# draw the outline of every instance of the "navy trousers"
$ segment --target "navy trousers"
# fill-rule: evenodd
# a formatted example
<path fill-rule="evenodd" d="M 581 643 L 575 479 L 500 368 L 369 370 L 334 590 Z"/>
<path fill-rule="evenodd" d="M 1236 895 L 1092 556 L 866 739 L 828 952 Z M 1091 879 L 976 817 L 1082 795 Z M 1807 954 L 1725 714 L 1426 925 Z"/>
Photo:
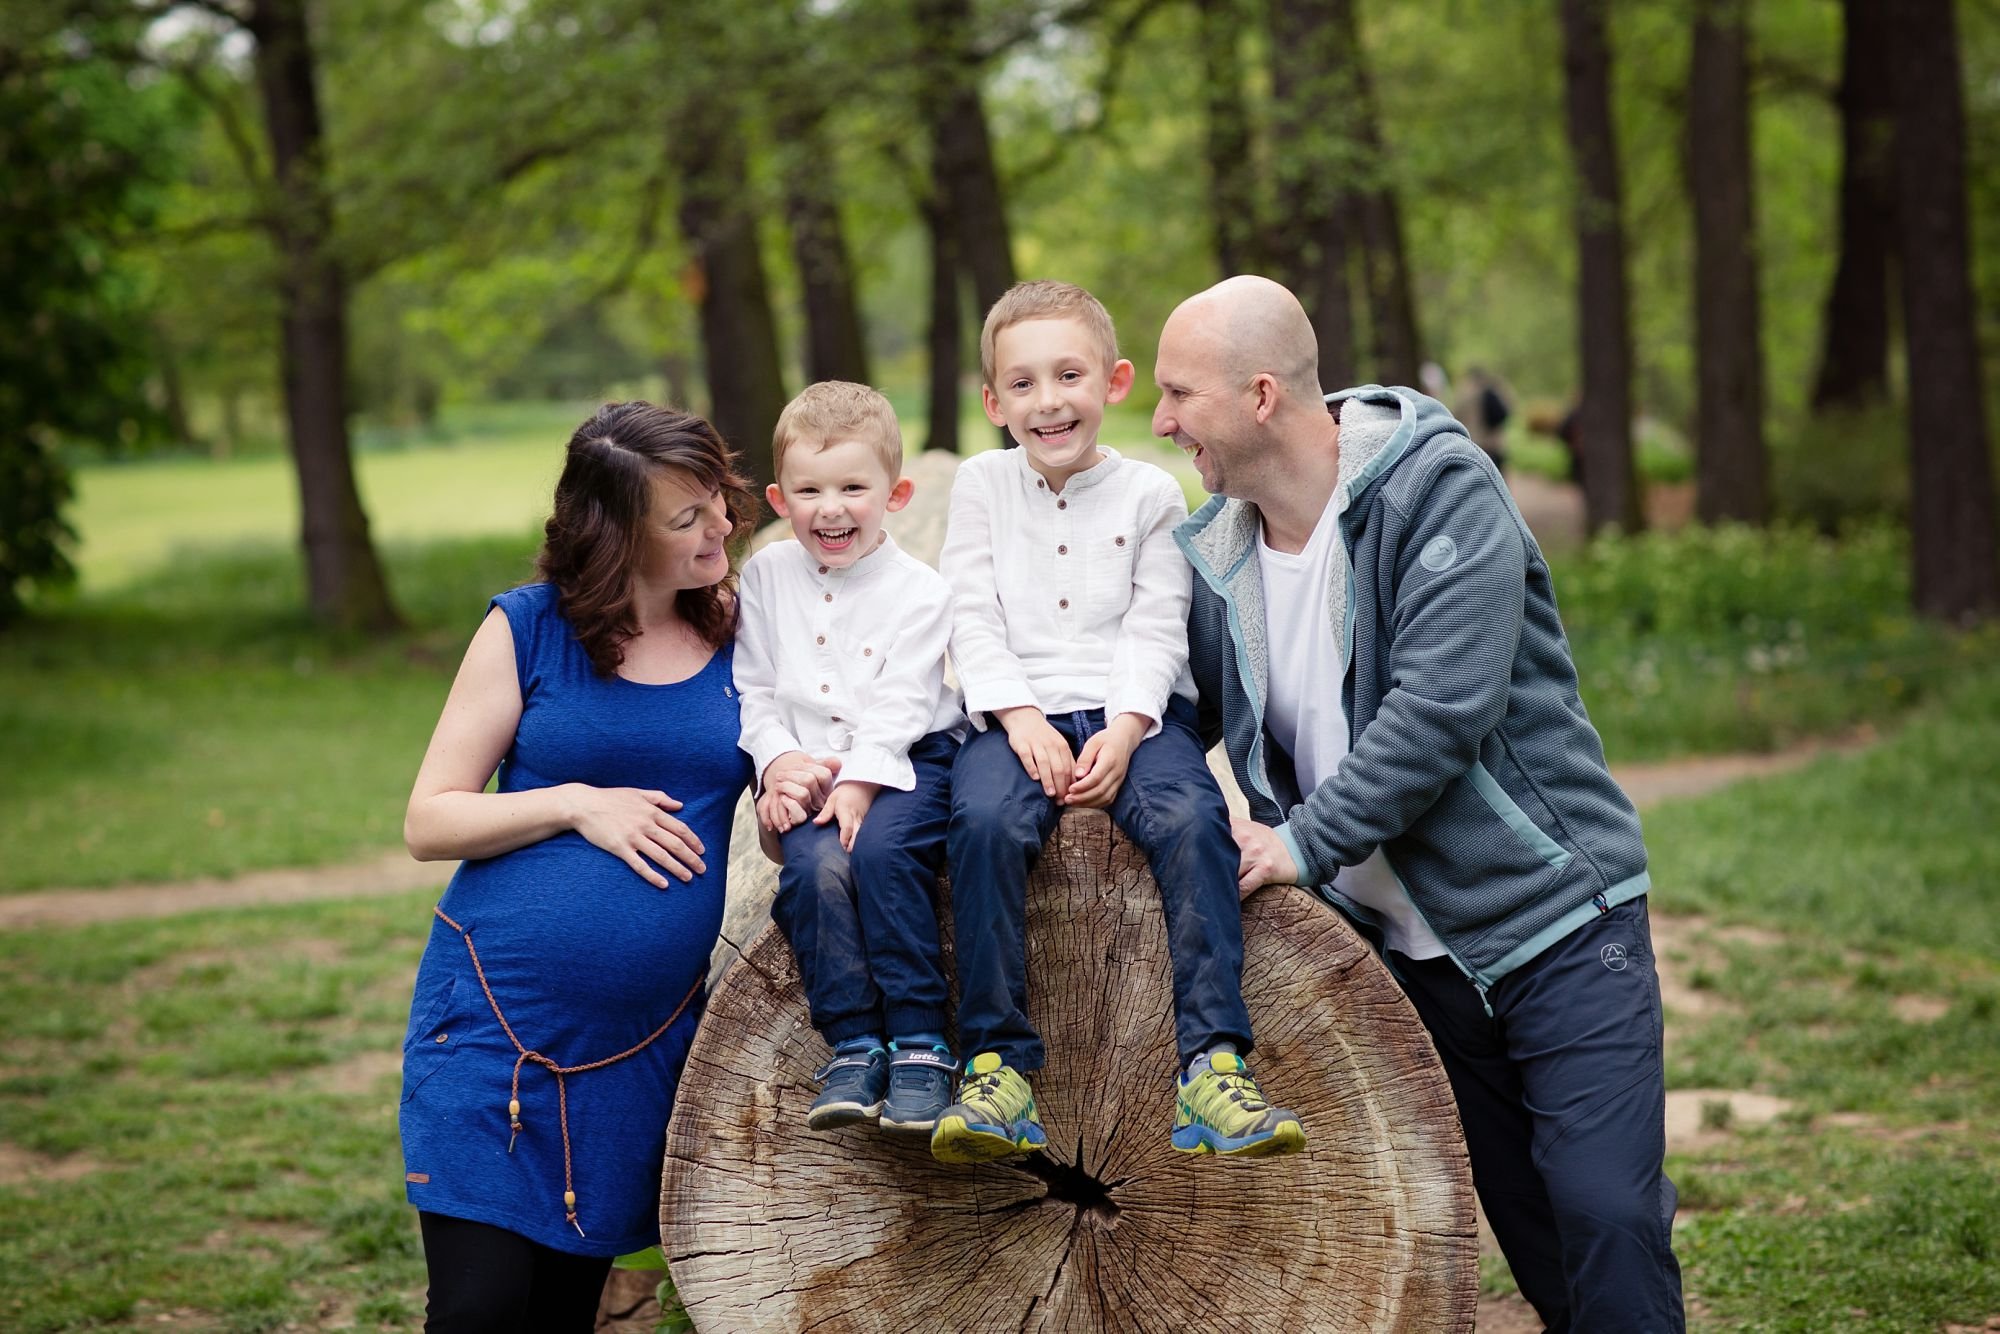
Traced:
<path fill-rule="evenodd" d="M 1172 967 L 1177 1043 L 1182 1066 L 1220 1040 L 1250 1050 L 1250 1021 L 1240 992 L 1243 949 L 1237 874 L 1239 852 L 1230 833 L 1226 804 L 1205 760 L 1191 703 L 1173 699 L 1161 731 L 1135 748 L 1123 785 L 1108 810 L 1113 820 L 1146 854 L 1162 895 Z M 1026 772 L 997 721 L 960 748 L 953 775 L 949 845 L 960 1001 L 960 1048 L 969 1055 L 991 1050 L 1019 1071 L 1043 1066 L 1046 1050 L 1027 1016 L 1025 909 L 1027 880 L 1063 809 Z M 1103 709 L 1048 716 L 1076 752 L 1106 724 Z"/>
<path fill-rule="evenodd" d="M 948 1016 L 935 898 L 944 850 L 956 741 L 947 733 L 932 733 L 915 744 L 908 755 L 916 772 L 914 790 L 881 789 L 857 833 L 852 854 L 841 848 L 837 823 L 800 825 L 780 837 L 784 857 L 772 914 L 798 962 L 812 1022 L 830 1045 L 867 1034 L 893 1037 L 943 1032 Z"/>
<path fill-rule="evenodd" d="M 1433 1039 L 1458 1103 L 1477 1193 L 1520 1289 L 1552 1333 L 1680 1334 L 1685 1328 L 1679 1268 L 1669 1239 L 1677 1193 L 1664 1171 L 1664 1093 L 1661 1004 L 1644 896 L 1605 912 L 1489 988 L 1490 1018 L 1472 985 L 1447 956 L 1418 962 L 1395 953 L 1389 960 Z"/>

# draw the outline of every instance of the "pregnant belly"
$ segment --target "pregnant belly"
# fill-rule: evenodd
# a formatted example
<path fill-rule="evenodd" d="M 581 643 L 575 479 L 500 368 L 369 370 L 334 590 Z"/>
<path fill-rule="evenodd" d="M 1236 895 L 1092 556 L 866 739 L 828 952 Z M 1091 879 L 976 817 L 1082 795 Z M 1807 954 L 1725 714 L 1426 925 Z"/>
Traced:
<path fill-rule="evenodd" d="M 642 1036 L 667 1018 L 706 967 L 722 919 L 722 865 L 690 883 L 658 891 L 621 862 L 572 833 L 460 868 L 440 906 L 470 932 L 488 981 L 507 1016 L 527 1043 L 554 1043 L 560 1035 L 615 1040 L 627 1033 Z"/>

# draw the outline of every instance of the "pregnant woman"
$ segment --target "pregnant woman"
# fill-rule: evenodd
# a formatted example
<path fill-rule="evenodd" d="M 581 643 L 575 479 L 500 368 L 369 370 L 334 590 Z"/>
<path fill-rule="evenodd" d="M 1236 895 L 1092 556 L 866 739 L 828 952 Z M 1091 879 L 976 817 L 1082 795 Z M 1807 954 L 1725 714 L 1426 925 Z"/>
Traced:
<path fill-rule="evenodd" d="M 702 983 L 722 919 L 731 813 L 751 774 L 741 749 L 730 653 L 736 607 L 726 542 L 749 519 L 750 495 L 713 427 L 691 415 L 635 401 L 604 407 L 572 436 L 537 564 L 537 581 L 493 597 L 452 687 L 410 796 L 404 835 L 416 858 L 464 860 L 439 904 L 417 977 L 404 1053 L 401 1129 L 408 1197 L 418 1209 L 430 1277 L 426 1330 L 589 1330 L 611 1258 L 655 1244 L 663 1134 L 702 1003 Z"/>

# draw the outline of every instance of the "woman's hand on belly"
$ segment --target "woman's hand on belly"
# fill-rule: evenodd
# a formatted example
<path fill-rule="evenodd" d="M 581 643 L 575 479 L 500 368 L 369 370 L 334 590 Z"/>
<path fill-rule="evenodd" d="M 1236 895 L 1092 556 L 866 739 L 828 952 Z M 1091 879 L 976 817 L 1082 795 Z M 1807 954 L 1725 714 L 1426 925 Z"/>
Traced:
<path fill-rule="evenodd" d="M 673 814 L 682 808 L 682 803 L 661 791 L 631 788 L 604 788 L 577 783 L 562 786 L 569 825 L 592 844 L 624 861 L 633 871 L 655 887 L 664 890 L 669 884 L 660 867 L 684 883 L 706 870 L 703 842 L 692 829 Z"/>

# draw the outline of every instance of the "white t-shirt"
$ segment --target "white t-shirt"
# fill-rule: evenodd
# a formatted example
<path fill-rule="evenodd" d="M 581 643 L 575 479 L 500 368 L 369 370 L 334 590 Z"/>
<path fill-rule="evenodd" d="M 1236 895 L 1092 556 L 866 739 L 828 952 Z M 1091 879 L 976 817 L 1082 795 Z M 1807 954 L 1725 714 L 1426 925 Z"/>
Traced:
<path fill-rule="evenodd" d="M 1349 726 L 1341 703 L 1341 649 L 1333 630 L 1329 595 L 1332 561 L 1348 559 L 1337 534 L 1341 492 L 1335 492 L 1303 552 L 1292 554 L 1272 550 L 1259 532 L 1258 552 L 1264 595 L 1270 664 L 1265 721 L 1273 738 L 1291 756 L 1301 792 L 1308 794 L 1335 775 L 1349 751 Z M 1416 911 L 1379 847 L 1360 865 L 1340 869 L 1333 883 L 1342 894 L 1376 912 L 1386 930 L 1385 946 L 1415 960 L 1445 955 L 1445 947 Z"/>

